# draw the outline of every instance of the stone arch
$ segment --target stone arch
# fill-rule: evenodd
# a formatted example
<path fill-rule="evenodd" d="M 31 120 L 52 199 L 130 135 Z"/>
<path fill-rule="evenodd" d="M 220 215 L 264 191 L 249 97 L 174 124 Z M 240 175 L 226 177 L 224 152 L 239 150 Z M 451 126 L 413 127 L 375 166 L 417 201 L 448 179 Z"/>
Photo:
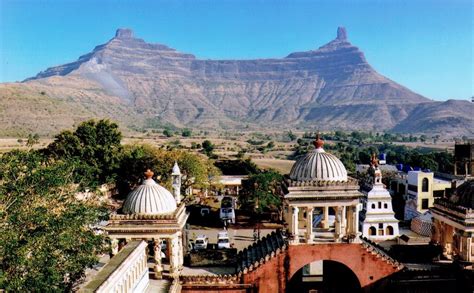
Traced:
<path fill-rule="evenodd" d="M 370 236 L 374 236 L 378 233 L 377 232 L 375 227 L 371 226 L 370 228 L 369 226 L 368 232 Z"/>
<path fill-rule="evenodd" d="M 392 226 L 390 225 L 389 224 L 386 228 L 386 234 L 388 235 L 392 235 L 394 234 L 394 230 Z"/>
<path fill-rule="evenodd" d="M 325 260 L 317 261 L 316 265 L 322 269 L 322 275 L 324 282 L 308 280 L 305 282 L 303 281 L 305 270 L 305 265 L 293 274 L 286 284 L 286 288 L 285 292 L 289 293 L 298 292 L 312 292 L 312 289 L 320 288 L 323 286 L 323 282 L 327 288 L 331 288 L 332 292 L 362 292 L 362 288 L 357 275 L 347 266 L 345 264 L 338 261 L 329 260 L 323 259 Z M 339 282 L 342 278 L 345 282 Z M 305 272 L 309 274 L 309 271 Z"/>
<path fill-rule="evenodd" d="M 355 243 L 351 244 L 339 243 L 335 243 L 325 245 L 321 244 L 309 245 L 290 245 L 288 249 L 289 263 L 287 280 L 290 280 L 296 272 L 306 265 L 315 261 L 322 260 L 328 260 L 338 262 L 345 265 L 356 275 L 360 285 L 363 288 L 396 272 L 396 268 L 372 254 L 367 252 L 360 244 Z"/>

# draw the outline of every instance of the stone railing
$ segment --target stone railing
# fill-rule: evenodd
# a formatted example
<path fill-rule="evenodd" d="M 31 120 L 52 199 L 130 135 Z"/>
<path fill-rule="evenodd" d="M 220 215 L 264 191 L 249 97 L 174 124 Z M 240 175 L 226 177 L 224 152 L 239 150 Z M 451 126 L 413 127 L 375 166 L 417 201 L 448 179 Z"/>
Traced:
<path fill-rule="evenodd" d="M 80 293 L 101 292 L 144 292 L 149 284 L 149 275 L 147 263 L 147 252 L 146 254 L 147 243 L 143 241 L 131 241 L 98 272 L 86 286 L 79 290 Z"/>
<path fill-rule="evenodd" d="M 286 181 L 287 186 L 290 187 L 303 187 L 308 186 L 323 187 L 334 186 L 351 187 L 355 187 L 359 188 L 358 181 L 357 179 L 350 177 L 349 176 L 347 181 L 333 181 L 313 180 L 301 181 L 293 180 L 288 178 Z"/>
<path fill-rule="evenodd" d="M 258 267 L 265 262 L 274 257 L 278 254 L 283 251 L 288 247 L 288 243 L 284 236 L 283 232 L 279 229 L 276 233 L 275 231 L 253 244 L 238 253 L 237 258 L 237 271 L 246 273 L 253 270 Z"/>
<path fill-rule="evenodd" d="M 362 243 L 361 244 L 367 251 L 386 261 L 387 263 L 400 270 L 404 268 L 403 264 L 399 262 L 394 259 L 380 246 L 374 242 L 364 237 L 360 237 Z"/>

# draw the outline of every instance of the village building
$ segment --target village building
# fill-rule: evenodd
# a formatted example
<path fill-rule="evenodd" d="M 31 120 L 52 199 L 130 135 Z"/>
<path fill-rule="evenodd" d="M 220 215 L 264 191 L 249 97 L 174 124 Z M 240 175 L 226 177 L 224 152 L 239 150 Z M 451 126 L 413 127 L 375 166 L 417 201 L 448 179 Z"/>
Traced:
<path fill-rule="evenodd" d="M 443 255 L 449 259 L 456 259 L 467 262 L 474 263 L 474 180 L 469 180 L 458 186 L 451 196 L 435 200 L 434 206 L 431 210 L 434 220 L 434 232 L 432 235 L 432 241 L 441 245 L 443 249 Z"/>
<path fill-rule="evenodd" d="M 373 185 L 371 190 L 367 194 L 363 201 L 364 210 L 363 211 L 363 220 L 361 223 L 362 231 L 362 235 L 374 241 L 381 241 L 395 238 L 399 236 L 398 220 L 395 218 L 395 214 L 392 207 L 392 199 L 388 190 L 387 190 L 382 182 L 382 173 L 378 165 L 378 162 L 374 154 L 372 158 L 371 167 L 369 171 L 372 175 L 373 181 Z"/>

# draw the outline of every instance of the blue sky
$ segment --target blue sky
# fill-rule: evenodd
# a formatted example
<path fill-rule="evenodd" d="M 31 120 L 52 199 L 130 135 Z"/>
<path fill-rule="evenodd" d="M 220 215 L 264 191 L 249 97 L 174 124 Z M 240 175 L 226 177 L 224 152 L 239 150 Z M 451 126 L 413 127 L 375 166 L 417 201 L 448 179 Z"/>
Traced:
<path fill-rule="evenodd" d="M 403 85 L 429 98 L 440 100 L 451 98 L 470 99 L 474 88 L 473 1 L 467 0 L 423 1 L 419 0 L 399 1 L 335 1 L 265 1 L 261 0 L 235 1 L 218 0 L 214 1 L 194 1 L 86 0 L 0 0 L 0 82 L 19 81 L 49 67 L 72 61 L 113 37 L 116 28 L 125 27 L 132 28 L 137 36 L 149 42 L 166 44 L 181 51 L 195 54 L 198 58 L 215 59 L 243 59 L 283 57 L 292 52 L 314 49 L 334 39 L 338 25 L 348 29 L 349 40 L 364 52 L 369 63 L 382 74 Z"/>

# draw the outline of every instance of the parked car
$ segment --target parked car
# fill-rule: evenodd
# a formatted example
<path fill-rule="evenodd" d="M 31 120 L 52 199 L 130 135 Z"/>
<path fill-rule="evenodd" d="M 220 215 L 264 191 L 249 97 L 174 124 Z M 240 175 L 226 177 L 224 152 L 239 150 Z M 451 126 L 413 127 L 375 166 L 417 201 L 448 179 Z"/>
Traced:
<path fill-rule="evenodd" d="M 204 235 L 198 235 L 194 243 L 194 249 L 199 250 L 203 249 L 207 249 L 208 243 L 208 237 Z"/>
<path fill-rule="evenodd" d="M 226 249 L 231 248 L 230 239 L 228 235 L 227 231 L 219 231 L 217 237 L 217 248 L 220 249 Z"/>

